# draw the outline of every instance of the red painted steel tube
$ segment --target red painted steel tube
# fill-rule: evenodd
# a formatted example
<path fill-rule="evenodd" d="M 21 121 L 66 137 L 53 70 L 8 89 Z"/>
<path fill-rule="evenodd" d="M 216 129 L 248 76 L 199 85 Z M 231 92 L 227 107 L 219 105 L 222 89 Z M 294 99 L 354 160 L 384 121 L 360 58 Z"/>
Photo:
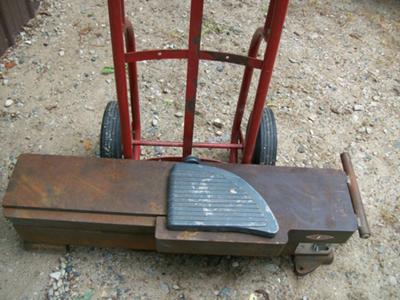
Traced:
<path fill-rule="evenodd" d="M 239 149 L 243 148 L 243 144 L 218 143 L 210 143 L 198 142 L 194 142 L 192 145 L 193 148 L 205 148 L 226 149 Z M 143 140 L 133 140 L 132 143 L 133 145 L 154 146 L 175 147 L 182 147 L 184 142 L 166 141 Z"/>
<path fill-rule="evenodd" d="M 264 26 L 264 39 L 267 41 L 270 35 L 272 20 L 273 15 L 274 11 L 275 3 L 277 0 L 270 0 L 269 7 L 266 18 Z"/>
<path fill-rule="evenodd" d="M 247 66 L 251 66 L 249 67 L 260 69 L 262 68 L 262 60 L 259 60 L 255 57 L 246 56 L 229 53 L 225 52 L 207 51 L 200 51 L 200 59 L 205 60 L 216 61 L 225 62 L 242 65 Z"/>
<path fill-rule="evenodd" d="M 237 143 L 240 133 L 241 124 L 248 96 L 250 85 L 252 78 L 254 68 L 251 66 L 246 66 L 243 77 L 235 114 L 232 128 L 231 137 L 231 143 Z M 248 56 L 251 57 L 256 58 L 258 53 L 259 47 L 263 36 L 264 28 L 258 28 L 255 32 L 252 38 L 248 52 Z M 229 162 L 233 163 L 237 161 L 237 149 L 232 149 L 230 152 Z"/>
<path fill-rule="evenodd" d="M 161 157 L 156 157 L 147 159 L 147 160 L 152 161 L 178 161 L 176 162 L 182 161 L 182 157 L 176 156 L 165 156 Z M 221 163 L 223 163 L 225 162 L 217 160 L 211 159 L 199 159 L 203 162 Z"/>
<path fill-rule="evenodd" d="M 122 1 L 108 0 L 109 13 L 109 17 L 111 36 L 113 54 L 114 68 L 115 75 L 117 96 L 119 108 L 121 127 L 124 158 L 129 159 L 133 157 L 132 145 L 131 141 L 132 139 L 129 112 L 125 66 L 125 65 L 123 33 L 124 25 L 122 12 L 123 8 L 121 2 Z"/>
<path fill-rule="evenodd" d="M 128 70 L 130 90 L 131 113 L 132 115 L 132 128 L 133 138 L 137 140 L 141 140 L 141 126 L 139 94 L 138 82 L 137 75 L 137 65 L 136 60 L 132 62 L 128 63 Z M 135 45 L 135 37 L 133 27 L 130 21 L 125 18 L 125 33 L 126 51 L 132 52 L 136 52 Z M 140 159 L 140 145 L 134 145 L 133 150 L 133 158 L 136 160 Z"/>
<path fill-rule="evenodd" d="M 190 155 L 192 151 L 195 108 L 197 87 L 198 72 L 199 66 L 199 59 L 201 39 L 201 33 L 203 10 L 203 0 L 192 0 L 191 4 L 189 38 L 188 63 L 187 64 L 187 76 L 186 87 L 185 108 L 184 127 L 183 142 L 183 157 Z"/>
<path fill-rule="evenodd" d="M 130 52 L 126 53 L 125 58 L 127 62 L 134 62 L 148 60 L 174 59 L 187 59 L 188 57 L 188 50 L 184 49 L 171 50 L 169 49 L 167 50 L 148 50 L 144 51 Z"/>
<path fill-rule="evenodd" d="M 120 0 L 121 14 L 123 18 L 122 20 L 124 20 L 125 16 L 125 0 Z"/>
<path fill-rule="evenodd" d="M 245 140 L 245 145 L 242 159 L 242 163 L 251 163 L 252 157 L 254 151 L 256 139 L 261 120 L 264 105 L 265 105 L 266 98 L 274 64 L 279 46 L 280 39 L 285 19 L 288 4 L 288 0 L 280 0 L 273 3 L 274 4 L 271 22 L 271 29 L 266 50 L 264 56 L 264 61 L 260 76 L 251 118 L 249 122 L 249 128 Z"/>
<path fill-rule="evenodd" d="M 150 50 L 134 52 L 129 52 L 125 54 L 126 62 L 134 62 L 148 60 L 177 59 L 187 59 L 189 51 L 185 49 L 169 50 Z M 252 68 L 261 69 L 263 61 L 256 58 L 224 52 L 208 51 L 200 51 L 199 58 L 205 60 L 225 62 L 247 66 L 251 66 Z"/>

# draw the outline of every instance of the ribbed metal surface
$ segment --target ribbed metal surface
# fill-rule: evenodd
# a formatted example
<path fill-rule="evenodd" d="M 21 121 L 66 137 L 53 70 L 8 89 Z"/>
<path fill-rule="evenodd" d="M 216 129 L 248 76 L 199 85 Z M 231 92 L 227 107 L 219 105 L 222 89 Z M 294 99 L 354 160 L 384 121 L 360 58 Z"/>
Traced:
<path fill-rule="evenodd" d="M 38 6 L 40 1 L 38 0 L 0 0 L 0 55 L 2 55 L 7 48 L 13 45 L 16 37 L 21 30 L 23 25 L 29 20 L 34 17 L 34 13 Z"/>
<path fill-rule="evenodd" d="M 232 231 L 247 232 L 267 236 L 273 236 L 278 230 L 278 224 L 273 214 L 265 201 L 257 191 L 241 178 L 236 175 L 222 169 L 202 165 L 178 163 L 171 172 L 169 182 L 168 217 L 168 228 L 178 230 L 190 229 L 220 231 Z"/>

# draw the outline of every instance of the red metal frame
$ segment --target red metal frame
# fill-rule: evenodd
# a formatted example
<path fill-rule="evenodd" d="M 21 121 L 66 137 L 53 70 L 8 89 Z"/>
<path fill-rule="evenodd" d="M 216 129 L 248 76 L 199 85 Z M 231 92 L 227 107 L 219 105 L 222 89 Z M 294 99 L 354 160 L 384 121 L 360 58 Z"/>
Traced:
<path fill-rule="evenodd" d="M 182 157 L 173 158 L 169 157 L 164 159 L 180 159 L 191 154 L 193 148 L 217 148 L 230 150 L 229 163 L 238 163 L 238 149 L 243 152 L 241 163 L 251 163 L 253 153 L 271 78 L 272 72 L 278 49 L 289 0 L 270 0 L 267 16 L 264 26 L 256 30 L 253 36 L 247 56 L 238 55 L 229 53 L 200 50 L 204 0 L 191 0 L 190 24 L 189 33 L 188 49 L 174 50 L 157 50 L 135 51 L 135 37 L 132 25 L 125 17 L 124 0 L 108 0 L 109 15 L 117 96 L 119 106 L 124 157 L 125 159 L 140 159 L 140 146 L 151 146 L 178 147 L 183 149 Z M 140 108 L 137 74 L 137 62 L 147 60 L 160 60 L 163 59 L 187 59 L 187 72 L 183 142 L 165 141 L 150 141 L 141 139 Z M 230 143 L 193 143 L 193 134 L 199 63 L 200 60 L 208 60 L 232 63 L 246 66 L 244 73 L 232 129 Z M 255 99 L 245 138 L 241 131 L 241 126 L 249 89 L 254 69 L 260 69 L 260 76 Z M 263 60 L 257 59 L 258 50 L 263 39 L 267 44 Z M 126 66 L 128 64 L 128 75 L 130 91 L 130 104 L 128 100 Z M 129 112 L 129 104 L 131 108 L 131 116 Z"/>

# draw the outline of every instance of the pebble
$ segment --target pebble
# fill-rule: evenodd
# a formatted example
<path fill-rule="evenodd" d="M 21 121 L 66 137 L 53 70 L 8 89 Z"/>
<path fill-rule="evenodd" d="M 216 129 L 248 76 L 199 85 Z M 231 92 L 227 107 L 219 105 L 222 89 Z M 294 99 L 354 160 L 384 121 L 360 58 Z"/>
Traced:
<path fill-rule="evenodd" d="M 361 105 L 357 104 L 353 106 L 353 111 L 363 111 L 364 109 L 365 108 Z"/>
<path fill-rule="evenodd" d="M 223 299 L 230 299 L 232 293 L 232 289 L 227 287 L 222 288 L 218 293 L 218 296 L 222 298 Z"/>
<path fill-rule="evenodd" d="M 357 114 L 353 114 L 351 120 L 353 124 L 359 123 L 358 122 L 359 120 L 359 116 Z"/>
<path fill-rule="evenodd" d="M 52 288 L 51 287 L 48 291 L 48 296 L 52 297 L 54 294 L 54 292 Z"/>
<path fill-rule="evenodd" d="M 93 107 L 86 105 L 85 104 L 84 108 L 89 111 L 95 111 L 95 109 Z"/>
<path fill-rule="evenodd" d="M 61 272 L 59 271 L 55 272 L 54 272 L 50 274 L 50 277 L 58 281 L 59 280 L 61 276 Z"/>
<path fill-rule="evenodd" d="M 366 128 L 364 127 L 362 127 L 357 130 L 359 133 L 366 133 Z"/>
<path fill-rule="evenodd" d="M 389 275 L 388 280 L 390 284 L 395 286 L 396 284 L 397 286 L 397 280 L 394 276 L 390 276 Z"/>
<path fill-rule="evenodd" d="M 214 119 L 212 124 L 216 127 L 218 128 L 222 128 L 224 124 L 223 123 L 221 119 L 217 118 L 215 119 Z"/>
<path fill-rule="evenodd" d="M 11 99 L 7 99 L 5 102 L 4 106 L 7 107 L 9 107 L 14 104 L 14 101 Z"/>
<path fill-rule="evenodd" d="M 168 294 L 170 291 L 169 285 L 167 284 L 168 283 L 162 282 L 160 284 L 160 289 L 166 294 Z"/>
<path fill-rule="evenodd" d="M 176 115 L 174 116 L 180 118 L 183 117 L 183 113 L 181 112 L 177 112 L 173 115 Z"/>
<path fill-rule="evenodd" d="M 265 267 L 267 271 L 272 272 L 274 273 L 279 271 L 280 268 L 276 265 L 271 263 L 272 264 L 267 264 Z"/>
<path fill-rule="evenodd" d="M 342 114 L 343 112 L 343 111 L 340 107 L 336 106 L 331 106 L 330 109 L 333 113 L 338 114 Z"/>
<path fill-rule="evenodd" d="M 377 95 L 375 95 L 371 98 L 375 101 L 379 101 L 380 99 L 381 98 Z"/>
<path fill-rule="evenodd" d="M 305 153 L 306 150 L 304 145 L 300 145 L 297 150 L 299 153 Z"/>
<path fill-rule="evenodd" d="M 382 245 L 380 245 L 375 249 L 379 252 L 377 253 L 383 254 L 385 251 L 385 246 L 381 244 Z"/>
<path fill-rule="evenodd" d="M 163 151 L 161 147 L 159 146 L 155 146 L 154 149 L 155 153 L 157 156 L 161 156 L 163 153 Z"/>
<path fill-rule="evenodd" d="M 266 290 L 260 289 L 250 294 L 249 299 L 250 300 L 269 300 L 269 294 Z"/>
<path fill-rule="evenodd" d="M 158 120 L 157 119 L 153 119 L 151 124 L 152 124 L 153 127 L 156 127 L 158 124 Z"/>
<path fill-rule="evenodd" d="M 315 122 L 316 118 L 317 119 L 316 115 L 312 115 L 308 116 L 308 118 L 311 122 Z"/>
<path fill-rule="evenodd" d="M 65 55 L 65 52 L 62 50 L 60 50 L 58 54 L 60 55 L 58 56 L 62 56 L 61 57 Z"/>
<path fill-rule="evenodd" d="M 236 268 L 239 267 L 239 262 L 233 262 L 232 265 L 232 267 Z"/>
<path fill-rule="evenodd" d="M 224 65 L 220 64 L 222 65 L 218 65 L 216 68 L 216 69 L 218 72 L 222 72 L 224 69 Z"/>
<path fill-rule="evenodd" d="M 221 131 L 217 131 L 214 133 L 218 136 L 222 136 L 223 132 Z"/>

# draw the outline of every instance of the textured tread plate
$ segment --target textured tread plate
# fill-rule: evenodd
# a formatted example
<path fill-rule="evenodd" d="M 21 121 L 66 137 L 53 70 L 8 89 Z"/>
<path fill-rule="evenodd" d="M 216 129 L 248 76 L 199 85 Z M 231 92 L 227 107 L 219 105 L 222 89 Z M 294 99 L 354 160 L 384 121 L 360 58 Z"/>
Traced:
<path fill-rule="evenodd" d="M 184 163 L 178 163 L 173 168 L 170 174 L 169 180 L 168 203 L 168 218 L 167 227 L 171 230 L 228 231 L 250 233 L 268 237 L 272 237 L 279 231 L 279 226 L 274 215 L 264 199 L 255 189 L 239 176 L 219 168 L 203 165 Z"/>

